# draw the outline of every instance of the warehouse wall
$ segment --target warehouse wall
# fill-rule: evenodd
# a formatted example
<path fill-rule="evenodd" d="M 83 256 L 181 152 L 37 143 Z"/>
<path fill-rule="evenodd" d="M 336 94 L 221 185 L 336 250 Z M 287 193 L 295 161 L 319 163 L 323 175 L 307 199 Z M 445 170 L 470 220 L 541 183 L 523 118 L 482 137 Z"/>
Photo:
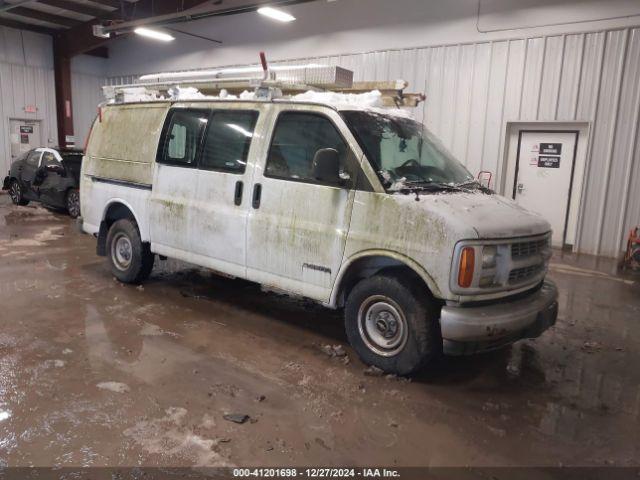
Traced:
<path fill-rule="evenodd" d="M 41 121 L 41 133 L 43 141 L 51 146 L 57 143 L 57 128 L 54 85 L 53 62 L 51 40 L 49 36 L 2 27 L 0 28 L 0 175 L 4 175 L 10 165 L 9 119 L 25 119 Z M 28 106 L 35 106 L 38 110 L 34 113 L 29 113 L 24 110 Z"/>
<path fill-rule="evenodd" d="M 97 113 L 97 105 L 105 100 L 101 89 L 106 83 L 106 59 L 81 55 L 72 59 L 72 94 L 74 125 L 74 135 L 76 139 L 76 145 L 81 148 L 85 145 L 87 136 L 89 132 L 91 125 Z"/>

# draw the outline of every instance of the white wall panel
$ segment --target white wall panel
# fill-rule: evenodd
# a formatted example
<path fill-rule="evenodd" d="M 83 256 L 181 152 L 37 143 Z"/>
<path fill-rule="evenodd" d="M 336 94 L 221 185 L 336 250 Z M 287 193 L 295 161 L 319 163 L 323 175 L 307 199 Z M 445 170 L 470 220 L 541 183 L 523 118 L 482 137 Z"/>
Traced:
<path fill-rule="evenodd" d="M 76 146 L 82 148 L 86 142 L 86 138 L 97 113 L 97 105 L 105 100 L 101 88 L 105 82 L 105 78 L 98 76 L 75 72 L 72 72 L 72 94 L 73 104 L 74 134 L 76 141 Z"/>
<path fill-rule="evenodd" d="M 43 145 L 55 145 L 57 136 L 57 123 L 56 118 L 52 50 L 50 37 L 38 34 L 0 27 L 0 175 L 4 175 L 10 165 L 9 119 L 40 120 L 42 140 Z M 37 106 L 37 112 L 28 114 L 25 110 L 26 106 Z"/>
<path fill-rule="evenodd" d="M 606 31 L 580 32 L 462 44 L 455 44 L 331 56 L 289 59 L 291 63 L 310 62 L 337 64 L 354 71 L 356 80 L 390 80 L 402 77 L 411 82 L 411 91 L 424 91 L 427 96 L 426 102 L 416 113 L 472 171 L 491 170 L 499 186 L 502 179 L 506 124 L 511 121 L 587 121 L 591 128 L 577 243 L 580 252 L 617 256 L 623 247 L 626 231 L 640 222 L 640 153 L 638 119 L 640 112 L 640 34 L 639 28 L 621 28 Z M 134 76 L 109 78 L 110 83 L 132 82 Z"/>

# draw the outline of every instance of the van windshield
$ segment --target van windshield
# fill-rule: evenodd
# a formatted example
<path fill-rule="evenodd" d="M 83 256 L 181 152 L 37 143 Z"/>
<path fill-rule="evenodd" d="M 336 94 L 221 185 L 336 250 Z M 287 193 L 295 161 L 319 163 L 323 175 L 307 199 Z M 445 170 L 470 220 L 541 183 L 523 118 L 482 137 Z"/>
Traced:
<path fill-rule="evenodd" d="M 360 144 L 387 191 L 392 192 L 417 189 L 434 190 L 455 190 L 462 186 L 470 188 L 477 185 L 473 176 L 442 144 L 424 125 L 411 119 L 368 111 L 343 111 L 342 114 L 352 132 Z"/>

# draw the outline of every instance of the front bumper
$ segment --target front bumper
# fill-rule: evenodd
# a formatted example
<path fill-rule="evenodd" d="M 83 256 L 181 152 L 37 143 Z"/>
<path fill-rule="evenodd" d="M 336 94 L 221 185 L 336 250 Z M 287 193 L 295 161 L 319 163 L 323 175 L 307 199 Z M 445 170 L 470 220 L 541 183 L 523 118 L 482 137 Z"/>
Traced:
<path fill-rule="evenodd" d="M 547 329 L 555 324 L 558 312 L 558 291 L 554 283 L 546 280 L 541 288 L 532 294 L 513 300 L 487 305 L 470 307 L 456 306 L 443 306 L 440 320 L 444 354 L 451 355 L 465 355 L 499 348 L 524 338 L 537 338 Z"/>

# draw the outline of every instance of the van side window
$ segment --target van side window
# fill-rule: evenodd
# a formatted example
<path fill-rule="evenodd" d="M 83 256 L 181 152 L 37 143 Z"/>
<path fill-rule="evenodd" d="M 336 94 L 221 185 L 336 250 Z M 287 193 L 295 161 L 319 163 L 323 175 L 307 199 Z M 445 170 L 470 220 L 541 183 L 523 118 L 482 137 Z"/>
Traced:
<path fill-rule="evenodd" d="M 200 163 L 201 168 L 241 174 L 245 171 L 246 163 L 257 118 L 259 112 L 239 111 L 218 111 L 214 112 L 207 131 L 203 153 Z"/>
<path fill-rule="evenodd" d="M 163 145 L 163 152 L 160 159 L 160 163 L 188 166 L 195 166 L 197 156 L 202 137 L 208 121 L 208 113 L 204 111 L 190 110 L 175 110 L 171 112 L 170 122 L 166 130 Z"/>
<path fill-rule="evenodd" d="M 332 122 L 327 118 L 321 115 L 311 113 L 291 112 L 285 112 L 279 116 L 275 129 L 267 161 L 265 176 L 271 177 L 304 181 L 318 183 L 312 175 L 313 158 L 318 150 L 329 148 L 336 149 L 340 157 L 341 170 L 346 171 L 347 158 L 350 150 Z"/>

